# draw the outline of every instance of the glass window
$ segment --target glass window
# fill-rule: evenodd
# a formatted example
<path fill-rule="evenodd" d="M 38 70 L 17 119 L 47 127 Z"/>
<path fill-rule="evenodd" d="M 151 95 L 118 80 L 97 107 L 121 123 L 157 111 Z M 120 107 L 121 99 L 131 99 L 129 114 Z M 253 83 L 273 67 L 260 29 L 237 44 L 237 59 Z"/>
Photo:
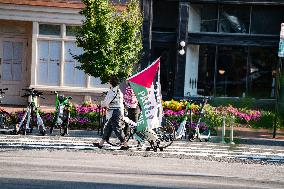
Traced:
<path fill-rule="evenodd" d="M 217 30 L 217 23 L 218 11 L 217 6 L 213 5 L 202 5 L 201 14 L 201 31 L 204 32 L 216 32 Z"/>
<path fill-rule="evenodd" d="M 218 49 L 217 65 L 216 76 L 216 95 L 218 96 L 241 97 L 246 91 L 246 87 L 247 53 L 247 49 L 248 48 L 244 47 L 219 46 Z"/>
<path fill-rule="evenodd" d="M 217 32 L 217 24 L 218 16 L 217 12 L 218 8 L 216 5 L 211 5 L 195 4 L 191 4 L 189 10 L 189 18 L 188 31 L 191 32 Z"/>
<path fill-rule="evenodd" d="M 38 84 L 41 84 L 58 85 L 59 83 L 60 58 L 61 54 L 61 42 L 55 41 L 38 41 L 38 73 L 37 78 Z"/>
<path fill-rule="evenodd" d="M 152 27 L 153 31 L 154 31 L 175 32 L 178 22 L 178 10 L 179 2 L 175 1 L 168 1 L 160 0 L 156 0 L 152 2 L 154 3 L 153 7 L 153 22 Z"/>
<path fill-rule="evenodd" d="M 3 44 L 3 64 L 2 75 L 2 79 L 8 81 L 17 81 L 21 80 L 22 74 L 23 53 L 23 42 L 4 41 Z"/>
<path fill-rule="evenodd" d="M 76 67 L 80 66 L 80 63 L 73 58 L 73 55 L 78 55 L 82 54 L 82 49 L 77 47 L 75 43 L 76 42 L 65 42 L 64 47 L 65 45 L 64 68 L 64 85 L 67 86 L 75 86 L 84 87 L 86 84 L 86 78 L 85 74 L 83 70 L 80 70 Z"/>
<path fill-rule="evenodd" d="M 61 33 L 60 25 L 56 25 L 44 24 L 39 24 L 39 34 L 42 35 L 58 35 L 58 37 Z"/>
<path fill-rule="evenodd" d="M 200 95 L 213 96 L 214 94 L 214 83 L 215 65 L 215 61 L 216 47 L 214 46 L 201 45 L 199 51 L 199 55 L 198 74 L 197 93 Z"/>
<path fill-rule="evenodd" d="M 77 31 L 78 31 L 79 27 L 80 26 L 66 26 L 66 36 L 75 36 Z"/>
<path fill-rule="evenodd" d="M 199 95 L 203 95 L 214 96 L 214 90 L 215 92 L 215 96 L 222 97 L 222 96 L 229 97 L 238 97 L 247 96 L 257 98 L 275 98 L 275 79 L 276 67 L 278 59 L 277 54 L 277 48 L 245 47 L 223 46 L 218 46 L 218 51 L 216 55 L 216 46 L 202 45 L 201 44 L 199 54 L 198 77 L 197 91 Z M 216 65 L 216 70 L 215 67 L 215 57 L 217 54 Z"/>
<path fill-rule="evenodd" d="M 230 33 L 249 33 L 250 15 L 250 7 L 248 6 L 239 6 L 225 5 L 220 7 L 220 13 L 219 28 L 219 32 Z"/>
<path fill-rule="evenodd" d="M 248 79 L 249 83 L 249 87 L 248 91 L 250 96 L 260 98 L 274 98 L 275 96 L 275 70 L 278 59 L 276 55 L 277 51 L 277 49 L 269 48 L 262 48 L 252 47 L 254 48 L 250 48 L 250 66 Z"/>
<path fill-rule="evenodd" d="M 267 8 L 267 6 L 254 6 L 252 10 L 252 18 L 251 29 L 251 33 L 256 34 L 270 34 L 279 35 L 280 31 L 280 26 L 283 21 L 284 23 L 284 8 L 283 6 L 271 7 Z"/>
<path fill-rule="evenodd" d="M 201 4 L 192 4 L 190 5 L 189 14 L 189 26 L 188 31 L 191 32 L 217 32 L 218 8 L 216 5 L 211 5 L 205 4 L 207 5 Z"/>

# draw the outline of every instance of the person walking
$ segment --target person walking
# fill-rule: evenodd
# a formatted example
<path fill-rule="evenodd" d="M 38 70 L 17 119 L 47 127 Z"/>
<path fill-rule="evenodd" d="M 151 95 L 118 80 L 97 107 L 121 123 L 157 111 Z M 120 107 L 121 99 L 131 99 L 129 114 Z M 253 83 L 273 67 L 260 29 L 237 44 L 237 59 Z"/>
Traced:
<path fill-rule="evenodd" d="M 127 150 L 130 148 L 129 147 L 126 140 L 125 141 L 124 129 L 123 131 L 124 125 L 124 111 L 123 98 L 123 94 L 119 88 L 119 80 L 115 77 L 111 77 L 109 81 L 110 85 L 111 85 L 110 89 L 107 93 L 105 98 L 102 102 L 100 106 L 105 107 L 109 110 L 107 110 L 106 119 L 107 119 L 106 124 L 103 131 L 103 135 L 101 141 L 98 143 L 93 143 L 93 145 L 99 148 L 102 148 L 105 141 L 108 141 L 111 135 L 111 134 L 113 130 L 115 134 L 120 141 L 121 143 L 121 150 Z"/>
<path fill-rule="evenodd" d="M 139 104 L 135 94 L 132 88 L 131 88 L 129 83 L 127 83 L 127 86 L 125 90 L 124 97 L 124 102 L 127 112 L 127 117 L 134 122 L 137 123 L 138 119 Z M 126 124 L 124 130 L 125 135 L 128 136 L 130 132 L 130 129 L 129 124 Z"/>

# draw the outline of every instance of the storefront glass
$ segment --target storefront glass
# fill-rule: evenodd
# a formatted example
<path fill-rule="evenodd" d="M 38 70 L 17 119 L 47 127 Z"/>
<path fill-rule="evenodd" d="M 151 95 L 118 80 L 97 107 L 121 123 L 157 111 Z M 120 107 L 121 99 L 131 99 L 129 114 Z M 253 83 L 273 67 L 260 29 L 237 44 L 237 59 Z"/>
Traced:
<path fill-rule="evenodd" d="M 197 7 L 193 6 L 194 10 L 195 8 L 198 13 L 200 10 L 201 20 L 200 24 L 201 26 L 201 32 L 217 32 L 217 27 L 218 13 L 217 9 L 218 10 L 216 5 L 205 5 L 207 6 L 202 5 L 198 5 Z"/>
<path fill-rule="evenodd" d="M 250 48 L 250 65 L 248 77 L 248 88 L 249 96 L 251 96 L 261 98 L 274 98 L 275 96 L 275 88 L 274 90 L 275 85 L 276 67 L 278 59 L 277 56 L 277 49 L 271 48 L 262 48 L 252 47 L 254 48 Z"/>
<path fill-rule="evenodd" d="M 230 33 L 256 34 L 275 35 L 279 35 L 280 28 L 280 24 L 284 21 L 284 6 L 271 6 L 241 5 L 233 5 L 199 4 L 191 4 L 189 17 L 195 17 L 189 24 L 189 32 L 207 32 Z"/>
<path fill-rule="evenodd" d="M 284 8 L 283 6 L 266 8 L 268 7 L 265 6 L 255 6 L 252 11 L 251 31 L 252 34 L 266 34 L 279 35 L 280 29 L 280 25 L 284 20 Z"/>
<path fill-rule="evenodd" d="M 227 33 L 249 33 L 250 15 L 250 7 L 248 6 L 240 6 L 224 5 L 219 7 L 219 12 L 220 16 L 219 23 L 219 32 L 222 33 L 222 32 Z"/>
<path fill-rule="evenodd" d="M 221 97 L 242 97 L 246 96 L 258 98 L 274 98 L 274 87 L 275 79 L 273 75 L 277 61 L 277 53 L 276 49 L 268 48 L 245 47 L 233 46 L 215 46 L 203 45 L 199 47 L 198 81 L 197 90 L 199 95 L 205 95 Z"/>
<path fill-rule="evenodd" d="M 281 22 L 284 22 L 284 6 L 272 6 L 241 4 L 200 4 L 190 3 L 188 33 L 190 41 L 188 45 L 198 47 L 199 51 L 190 50 L 196 48 L 188 48 L 187 55 L 187 70 L 194 70 L 198 62 L 198 77 L 197 94 L 221 97 L 251 97 L 259 99 L 262 98 L 275 98 L 275 68 L 278 60 L 277 53 L 278 44 L 274 43 L 275 38 L 279 36 Z M 190 90 L 188 86 L 185 86 L 185 93 Z M 186 76 L 185 83 L 191 82 Z M 188 71 L 187 74 L 192 76 L 192 72 Z"/>

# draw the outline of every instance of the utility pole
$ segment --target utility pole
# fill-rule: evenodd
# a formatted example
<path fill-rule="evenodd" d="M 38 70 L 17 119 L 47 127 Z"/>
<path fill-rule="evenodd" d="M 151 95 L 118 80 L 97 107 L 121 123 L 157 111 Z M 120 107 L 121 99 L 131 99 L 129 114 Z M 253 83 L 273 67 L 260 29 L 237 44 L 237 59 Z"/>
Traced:
<path fill-rule="evenodd" d="M 277 123 L 279 120 L 279 118 L 281 123 L 281 119 L 283 119 L 284 115 L 280 116 L 279 111 L 279 106 L 282 113 L 280 114 L 283 114 L 283 110 L 284 106 L 283 107 L 284 101 L 284 89 L 283 91 L 284 83 L 284 77 L 282 71 L 283 71 L 282 67 L 282 63 L 281 58 L 283 58 L 284 56 L 284 23 L 282 23 L 281 26 L 280 34 L 279 49 L 278 53 L 279 59 L 277 63 L 276 72 L 276 76 L 275 95 L 275 115 L 273 133 L 273 138 L 277 137 L 276 136 Z M 280 104 L 279 102 L 280 100 Z"/>

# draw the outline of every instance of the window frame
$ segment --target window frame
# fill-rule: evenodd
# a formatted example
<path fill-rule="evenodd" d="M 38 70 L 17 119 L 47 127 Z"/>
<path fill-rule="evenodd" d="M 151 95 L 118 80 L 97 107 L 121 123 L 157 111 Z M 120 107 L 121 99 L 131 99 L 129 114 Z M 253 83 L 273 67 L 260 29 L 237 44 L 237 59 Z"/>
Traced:
<path fill-rule="evenodd" d="M 90 84 L 91 76 L 87 74 L 85 74 L 85 82 L 84 86 L 68 85 L 64 85 L 64 78 L 65 48 L 65 43 L 68 42 L 76 42 L 76 37 L 74 36 L 67 36 L 66 33 L 66 26 L 80 26 L 76 24 L 54 24 L 56 25 L 60 25 L 61 29 L 61 33 L 59 36 L 55 35 L 45 35 L 39 34 L 39 25 L 42 24 L 46 24 L 55 25 L 52 23 L 42 23 L 44 22 L 38 23 L 37 21 L 36 26 L 37 29 L 35 42 L 36 53 L 36 57 L 38 58 L 39 50 L 38 45 L 38 41 L 44 40 L 49 41 L 57 41 L 61 42 L 61 51 L 59 64 L 59 84 L 54 86 L 53 86 L 46 84 L 39 84 L 38 81 L 38 72 L 37 68 L 39 63 L 37 58 L 36 59 L 35 62 L 35 82 L 30 86 L 43 90 L 56 90 L 60 91 L 81 92 L 102 92 L 107 90 L 107 89 L 106 85 L 102 84 L 101 85 L 93 86 Z"/>

